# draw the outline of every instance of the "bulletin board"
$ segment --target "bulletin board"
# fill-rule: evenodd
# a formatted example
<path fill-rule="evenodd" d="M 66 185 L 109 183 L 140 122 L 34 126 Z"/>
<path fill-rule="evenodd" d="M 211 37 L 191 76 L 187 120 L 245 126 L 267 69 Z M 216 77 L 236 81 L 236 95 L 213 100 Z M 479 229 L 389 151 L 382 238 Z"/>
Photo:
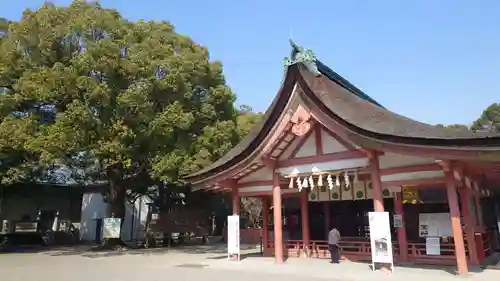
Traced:
<path fill-rule="evenodd" d="M 423 213 L 419 215 L 419 237 L 425 237 L 429 236 L 434 237 L 449 237 L 453 236 L 450 213 Z"/>

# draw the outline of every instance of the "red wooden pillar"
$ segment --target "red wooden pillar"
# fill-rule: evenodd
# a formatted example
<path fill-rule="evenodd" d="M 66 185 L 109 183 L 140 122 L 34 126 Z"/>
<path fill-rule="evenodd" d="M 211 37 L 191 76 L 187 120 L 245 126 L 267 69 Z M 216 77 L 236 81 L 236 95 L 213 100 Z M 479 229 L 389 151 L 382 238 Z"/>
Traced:
<path fill-rule="evenodd" d="M 479 266 L 480 262 L 479 261 L 477 248 L 475 238 L 475 226 L 472 217 L 471 213 L 472 209 L 470 205 L 470 189 L 464 186 L 460 190 L 460 197 L 462 209 L 463 216 L 465 221 L 465 227 L 466 235 L 468 250 L 469 254 L 470 264 L 474 266 Z"/>
<path fill-rule="evenodd" d="M 273 188 L 272 192 L 273 198 L 273 208 L 274 230 L 274 237 L 275 259 L 276 263 L 281 264 L 284 260 L 283 238 L 283 234 L 282 232 L 283 228 L 282 215 L 282 205 L 280 183 L 280 177 L 277 172 L 273 170 Z"/>
<path fill-rule="evenodd" d="M 324 239 L 327 240 L 330 229 L 330 216 L 329 201 L 327 201 L 323 202 L 324 223 L 325 225 L 325 234 Z"/>
<path fill-rule="evenodd" d="M 406 229 L 405 223 L 404 212 L 402 197 L 402 192 L 396 192 L 398 193 L 394 193 L 394 198 L 395 214 L 401 216 L 401 223 L 402 223 L 401 227 L 397 228 L 396 227 L 397 233 L 397 237 L 400 251 L 399 256 L 400 260 L 403 261 L 407 261 L 408 259 L 408 245 Z"/>
<path fill-rule="evenodd" d="M 302 230 L 302 234 L 304 253 L 307 257 L 309 254 L 310 237 L 309 226 L 309 222 L 308 201 L 308 194 L 306 189 L 303 189 L 301 193 L 300 202 L 301 200 L 301 212 Z"/>
<path fill-rule="evenodd" d="M 376 152 L 373 152 L 369 155 L 370 159 L 370 170 L 372 186 L 372 194 L 374 206 L 374 212 L 384 212 L 383 195 L 382 190 L 382 186 L 378 156 Z"/>
<path fill-rule="evenodd" d="M 264 254 L 268 248 L 269 244 L 269 233 L 268 229 L 269 221 L 269 201 L 267 197 L 262 197 L 262 219 L 263 225 L 262 223 L 263 235 L 262 233 L 263 238 L 263 242 Z"/>
<path fill-rule="evenodd" d="M 239 196 L 238 187 L 236 184 L 233 184 L 232 187 L 232 214 L 235 215 L 240 215 L 240 200 Z"/>
<path fill-rule="evenodd" d="M 452 171 L 446 171 L 445 174 L 446 180 L 447 194 L 450 211 L 455 250 L 455 254 L 457 262 L 457 268 L 458 274 L 468 274 L 468 269 L 465 248 L 461 223 L 459 205 L 456 186 L 454 176 Z"/>

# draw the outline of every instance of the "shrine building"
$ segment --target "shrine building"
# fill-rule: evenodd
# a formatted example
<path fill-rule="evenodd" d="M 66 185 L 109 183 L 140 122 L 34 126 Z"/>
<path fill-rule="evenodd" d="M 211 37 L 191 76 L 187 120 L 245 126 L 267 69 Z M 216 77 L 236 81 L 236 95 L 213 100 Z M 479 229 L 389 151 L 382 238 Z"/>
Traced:
<path fill-rule="evenodd" d="M 328 257 L 327 236 L 330 227 L 335 226 L 343 236 L 340 245 L 342 259 L 351 260 L 371 260 L 367 212 L 390 212 L 393 256 L 396 263 L 410 263 L 456 265 L 460 274 L 467 273 L 469 267 L 478 266 L 491 253 L 492 235 L 497 229 L 487 227 L 497 221 L 493 211 L 484 211 L 500 181 L 500 135 L 487 132 L 476 132 L 448 129 L 415 121 L 390 111 L 318 60 L 312 52 L 291 42 L 292 52 L 286 63 L 285 75 L 278 93 L 262 119 L 240 143 L 218 161 L 186 178 L 195 189 L 228 192 L 232 193 L 234 215 L 240 213 L 240 197 L 260 197 L 263 201 L 263 242 L 265 255 L 273 255 L 277 263 L 282 263 L 285 256 Z M 438 237 L 437 252 L 426 249 L 426 236 Z"/>

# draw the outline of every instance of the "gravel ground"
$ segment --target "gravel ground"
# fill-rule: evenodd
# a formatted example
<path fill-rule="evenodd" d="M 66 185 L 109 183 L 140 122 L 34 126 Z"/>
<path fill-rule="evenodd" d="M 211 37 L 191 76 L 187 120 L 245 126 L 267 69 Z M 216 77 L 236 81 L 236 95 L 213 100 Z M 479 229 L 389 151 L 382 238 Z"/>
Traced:
<path fill-rule="evenodd" d="M 194 253 L 182 253 L 175 251 L 167 253 L 163 250 L 115 252 L 90 252 L 86 250 L 61 250 L 38 253 L 20 253 L 0 254 L 0 264 L 1 280 L 16 281 L 69 281 L 129 281 L 172 280 L 181 281 L 186 280 L 209 281 L 231 281 L 236 279 L 240 281 L 270 281 L 275 280 L 276 274 L 248 272 L 242 275 L 240 271 L 221 268 L 214 268 L 210 266 L 210 258 L 221 259 L 225 256 L 215 253 L 208 254 L 201 251 Z M 289 281 L 302 281 L 304 277 L 288 278 Z M 307 278 L 312 281 L 316 278 Z"/>

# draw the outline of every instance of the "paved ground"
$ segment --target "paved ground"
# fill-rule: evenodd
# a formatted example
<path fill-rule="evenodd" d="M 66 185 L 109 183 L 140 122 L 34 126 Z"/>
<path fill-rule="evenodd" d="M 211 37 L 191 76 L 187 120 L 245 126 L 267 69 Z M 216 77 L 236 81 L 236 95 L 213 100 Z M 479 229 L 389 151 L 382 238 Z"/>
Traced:
<path fill-rule="evenodd" d="M 179 250 L 168 251 L 164 249 L 142 250 L 133 250 L 122 252 L 92 252 L 87 248 L 63 249 L 34 253 L 0 254 L 0 272 L 2 280 L 17 281 L 49 281 L 153 281 L 161 280 L 232 281 L 237 278 L 237 281 L 272 281 L 285 278 L 289 281 L 317 280 L 360 281 L 389 281 L 393 280 L 420 281 L 424 278 L 445 281 L 458 279 L 448 272 L 453 270 L 449 268 L 434 269 L 406 268 L 397 267 L 394 274 L 379 272 L 372 272 L 367 264 L 345 262 L 338 265 L 330 265 L 326 260 L 304 259 L 290 259 L 283 265 L 275 265 L 273 259 L 252 256 L 248 256 L 239 263 L 228 261 L 225 254 L 225 248 L 218 246 L 206 246 L 204 247 L 190 247 Z M 472 273 L 465 279 L 477 281 L 491 281 L 500 277 L 500 271 L 488 270 L 478 273 Z"/>

